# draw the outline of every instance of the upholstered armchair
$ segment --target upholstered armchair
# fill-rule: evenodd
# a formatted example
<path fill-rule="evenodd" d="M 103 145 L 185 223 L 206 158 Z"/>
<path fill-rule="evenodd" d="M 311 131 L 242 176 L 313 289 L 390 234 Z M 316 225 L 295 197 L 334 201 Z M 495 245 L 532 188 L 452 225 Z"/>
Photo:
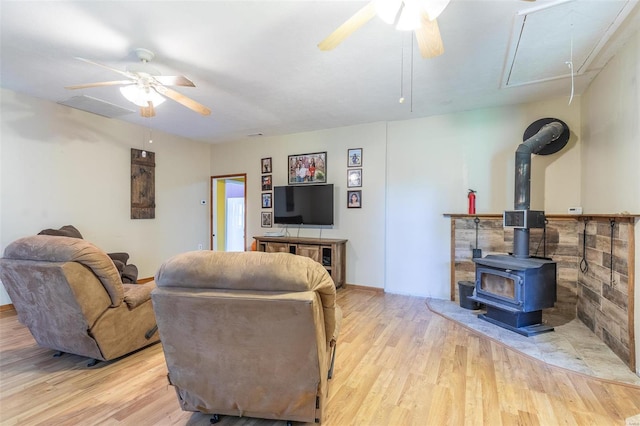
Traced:
<path fill-rule="evenodd" d="M 168 380 L 176 389 L 178 400 L 183 410 L 213 414 L 213 422 L 221 415 L 242 416 L 305 422 L 322 422 L 342 315 L 336 303 L 336 290 L 330 275 L 320 264 L 308 258 L 285 253 L 196 251 L 178 255 L 166 261 L 156 273 L 157 288 L 151 293 L 168 370 Z"/>
<path fill-rule="evenodd" d="M 143 285 L 122 283 L 120 275 L 112 259 L 104 252 L 86 240 L 62 236 L 36 235 L 19 239 L 8 245 L 0 262 L 0 278 L 17 312 L 20 322 L 27 326 L 38 344 L 43 347 L 92 358 L 91 366 L 99 360 L 106 361 L 120 357 L 158 341 L 158 337 L 150 294 L 156 283 L 152 282 Z"/>

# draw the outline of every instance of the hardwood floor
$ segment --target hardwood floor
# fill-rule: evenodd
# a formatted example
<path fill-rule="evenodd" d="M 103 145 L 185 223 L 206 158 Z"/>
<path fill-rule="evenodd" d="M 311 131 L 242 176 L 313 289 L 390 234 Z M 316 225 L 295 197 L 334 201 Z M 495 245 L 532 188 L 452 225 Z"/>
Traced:
<path fill-rule="evenodd" d="M 594 379 L 533 360 L 429 311 L 421 298 L 386 294 L 357 288 L 339 289 L 339 302 L 344 312 L 343 326 L 338 345 L 335 371 L 329 387 L 329 398 L 324 424 L 333 425 L 624 425 L 626 418 L 640 414 L 640 387 Z M 180 411 L 173 388 L 168 385 L 161 345 L 152 346 L 120 360 L 86 368 L 86 358 L 66 354 L 59 358 L 51 358 L 54 351 L 38 348 L 28 331 L 12 312 L 1 312 L 0 317 L 0 425 L 208 425 L 210 416 Z M 283 422 L 223 416 L 220 425 L 283 425 Z"/>

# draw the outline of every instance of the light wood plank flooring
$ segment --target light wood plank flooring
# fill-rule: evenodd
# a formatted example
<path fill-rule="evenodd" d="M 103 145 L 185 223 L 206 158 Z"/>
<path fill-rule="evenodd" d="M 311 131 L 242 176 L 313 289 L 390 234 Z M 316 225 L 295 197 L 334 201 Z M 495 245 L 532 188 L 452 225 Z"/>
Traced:
<path fill-rule="evenodd" d="M 429 311 L 421 298 L 384 294 L 357 288 L 339 289 L 339 302 L 344 312 L 343 328 L 338 344 L 335 374 L 330 383 L 325 425 L 590 425 L 625 425 L 625 419 L 640 414 L 640 388 L 592 378 L 548 365 L 521 355 L 505 346 L 473 332 Z M 15 313 L 0 313 L 0 425 L 208 425 L 210 416 L 180 411 L 173 388 L 167 384 L 165 365 L 161 345 L 156 345 L 119 360 L 88 368 L 84 358 L 67 354 L 60 358 L 52 358 L 53 351 L 38 348 L 27 329 L 18 323 Z M 222 417 L 221 425 L 281 425 L 285 423 L 256 419 Z M 638 425 L 639 421 L 634 418 L 629 424 Z"/>

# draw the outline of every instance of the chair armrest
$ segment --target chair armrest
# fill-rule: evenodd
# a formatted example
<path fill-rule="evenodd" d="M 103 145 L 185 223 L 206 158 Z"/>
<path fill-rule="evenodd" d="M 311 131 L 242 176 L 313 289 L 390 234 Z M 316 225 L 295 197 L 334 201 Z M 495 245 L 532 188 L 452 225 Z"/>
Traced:
<path fill-rule="evenodd" d="M 151 299 L 151 292 L 156 286 L 154 280 L 149 282 L 141 285 L 137 284 L 123 284 L 124 292 L 124 301 L 127 305 L 129 309 L 133 309 L 138 306 Z"/>

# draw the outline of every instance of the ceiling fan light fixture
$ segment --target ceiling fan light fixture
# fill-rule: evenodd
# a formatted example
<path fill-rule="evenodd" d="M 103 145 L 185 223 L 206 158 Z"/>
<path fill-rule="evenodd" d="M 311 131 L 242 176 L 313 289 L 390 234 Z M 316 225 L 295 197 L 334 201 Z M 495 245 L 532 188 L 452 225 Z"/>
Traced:
<path fill-rule="evenodd" d="M 397 17 L 401 7 L 402 7 L 402 0 L 374 0 L 376 13 L 385 23 L 392 25 L 396 23 Z"/>
<path fill-rule="evenodd" d="M 121 87 L 120 90 L 123 96 L 129 101 L 140 107 L 147 107 L 150 101 L 155 107 L 161 104 L 167 99 L 152 89 L 154 88 L 141 86 L 133 84 Z"/>
<path fill-rule="evenodd" d="M 376 13 L 386 24 L 394 25 L 397 30 L 402 31 L 412 31 L 420 28 L 422 11 L 426 11 L 425 4 L 430 4 L 432 9 L 435 6 L 431 2 L 440 3 L 445 2 L 442 8 L 446 7 L 448 0 L 382 0 L 374 0 Z"/>
<path fill-rule="evenodd" d="M 400 31 L 412 31 L 420 28 L 421 24 L 421 11 L 420 7 L 417 2 L 411 1 L 405 1 L 399 16 L 398 21 L 396 25 L 396 29 Z"/>

